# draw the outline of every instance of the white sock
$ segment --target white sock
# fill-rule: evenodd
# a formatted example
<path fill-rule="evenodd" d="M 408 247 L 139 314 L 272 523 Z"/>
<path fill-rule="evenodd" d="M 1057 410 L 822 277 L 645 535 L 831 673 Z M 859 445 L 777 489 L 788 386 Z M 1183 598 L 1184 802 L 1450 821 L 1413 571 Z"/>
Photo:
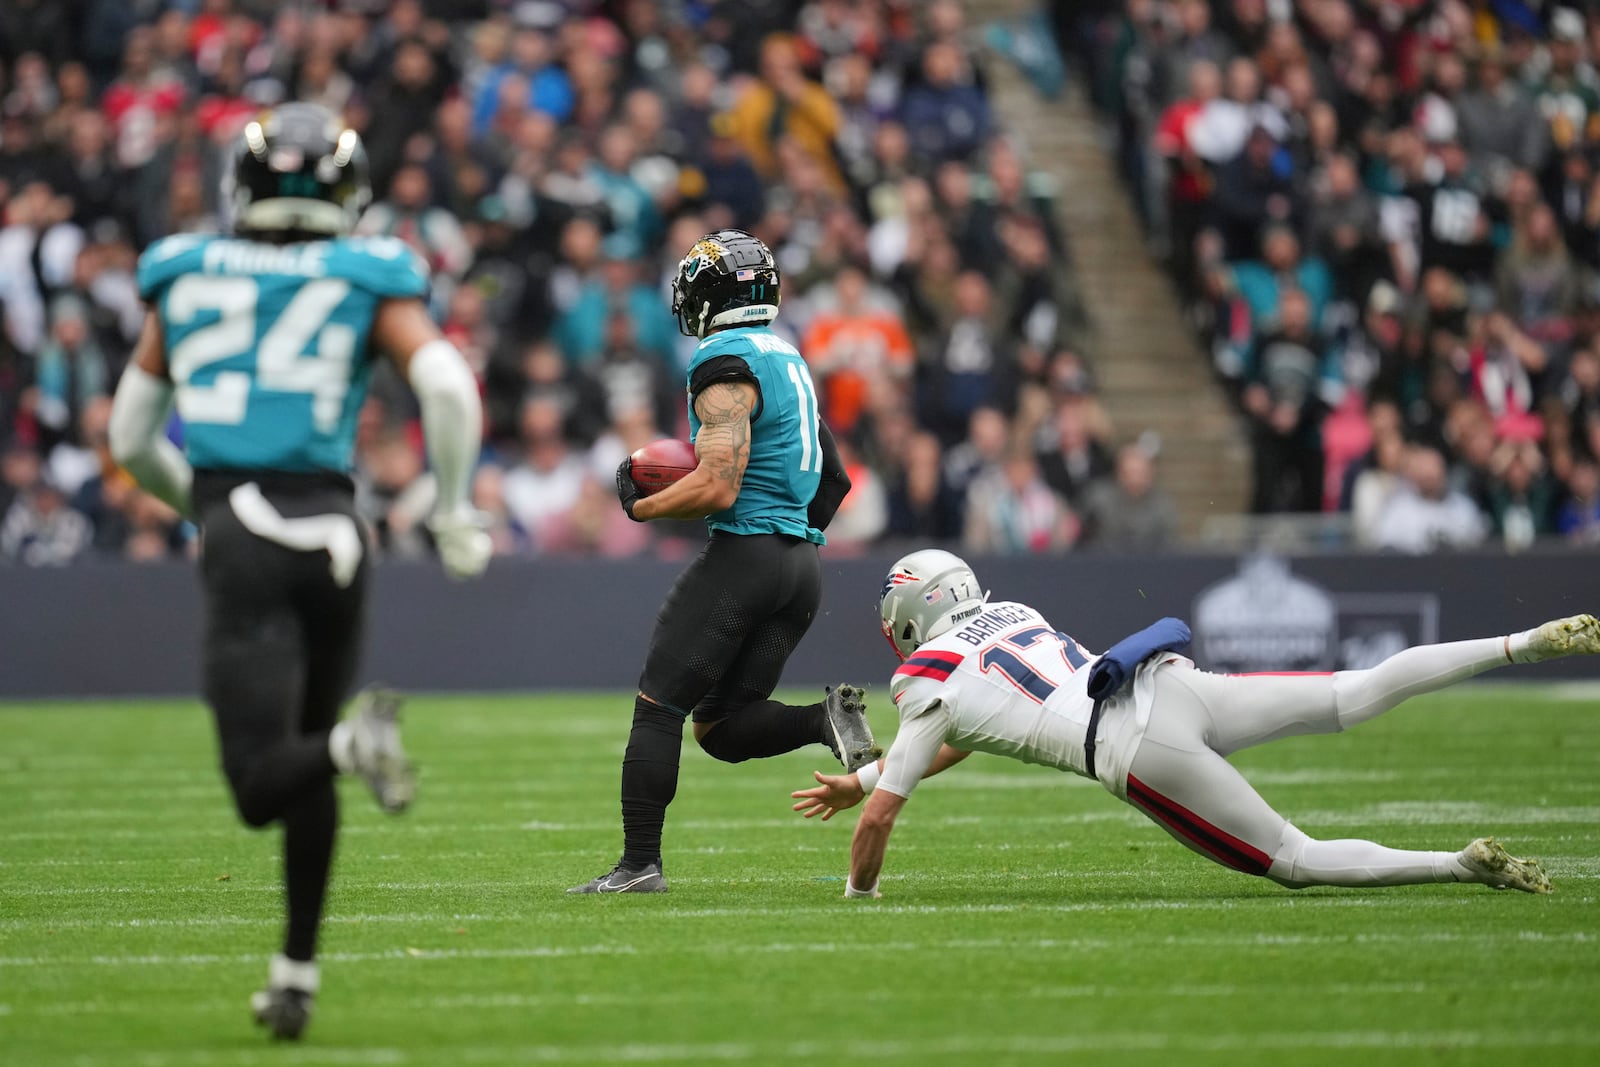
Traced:
<path fill-rule="evenodd" d="M 342 720 L 334 725 L 329 734 L 329 754 L 338 772 L 347 775 L 355 773 L 354 732 L 349 722 Z"/>
<path fill-rule="evenodd" d="M 1516 663 L 1528 663 L 1537 661 L 1531 653 L 1529 648 L 1531 639 L 1537 629 L 1510 634 L 1505 639 L 1505 645 L 1510 659 Z"/>
<path fill-rule="evenodd" d="M 272 957 L 269 969 L 269 986 L 274 989 L 292 989 L 311 994 L 318 993 L 320 981 L 319 965 L 313 961 L 295 961 L 280 953 Z"/>

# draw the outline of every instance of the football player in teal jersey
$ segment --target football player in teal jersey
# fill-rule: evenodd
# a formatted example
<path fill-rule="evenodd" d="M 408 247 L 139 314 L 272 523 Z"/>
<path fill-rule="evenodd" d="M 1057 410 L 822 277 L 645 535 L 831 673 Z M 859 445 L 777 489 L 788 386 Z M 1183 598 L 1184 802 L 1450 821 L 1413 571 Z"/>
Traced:
<path fill-rule="evenodd" d="M 481 439 L 482 414 L 475 377 L 425 312 L 426 270 L 401 241 L 347 236 L 371 195 L 360 137 L 324 108 L 290 103 L 245 126 L 225 189 L 235 218 L 232 237 L 174 235 L 152 245 L 138 263 L 138 285 L 149 307 L 142 336 L 115 396 L 110 428 L 112 455 L 148 490 L 195 520 L 203 532 L 200 572 L 206 600 L 203 687 L 218 729 L 222 766 L 242 819 L 253 828 L 282 823 L 288 925 L 282 951 L 271 960 L 267 987 L 251 999 L 256 1018 L 279 1038 L 298 1038 L 308 1020 L 320 979 L 315 952 L 337 828 L 335 774 L 361 774 L 385 810 L 398 813 L 413 799 L 414 778 L 399 739 L 396 696 L 383 690 L 363 693 L 356 713 L 339 720 L 361 654 L 368 546 L 353 504 L 351 469 L 356 421 L 376 353 L 391 358 L 418 394 L 438 501 L 429 524 L 445 569 L 454 577 L 474 577 L 486 567 L 491 544 L 467 494 Z M 174 399 L 183 430 L 182 452 L 163 436 Z"/>
<path fill-rule="evenodd" d="M 801 354 L 769 328 L 779 309 L 780 281 L 771 251 L 750 233 L 729 229 L 703 236 L 681 261 L 673 286 L 673 309 L 683 333 L 700 339 L 688 371 L 689 416 L 698 466 L 682 480 L 648 497 L 641 496 L 625 460 L 617 474 L 618 494 L 627 515 L 636 520 L 705 518 L 711 532 L 706 548 L 676 581 L 659 613 L 639 684 L 622 771 L 623 855 L 613 869 L 569 891 L 578 893 L 663 892 L 661 841 L 666 809 L 676 793 L 684 720 L 693 717 L 695 739 L 709 755 L 729 763 L 776 755 L 815 743 L 826 744 L 849 770 L 871 761 L 877 752 L 858 687 L 834 687 L 817 703 L 795 707 L 769 699 L 787 660 L 812 623 L 820 600 L 821 580 L 817 545 L 850 486 L 831 434 L 819 418 L 816 392 Z"/>

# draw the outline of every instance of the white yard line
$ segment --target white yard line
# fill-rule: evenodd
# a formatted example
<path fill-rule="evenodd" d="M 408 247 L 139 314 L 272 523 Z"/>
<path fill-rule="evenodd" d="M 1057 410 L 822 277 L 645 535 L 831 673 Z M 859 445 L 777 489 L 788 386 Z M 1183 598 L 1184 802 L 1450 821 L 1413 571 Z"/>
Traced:
<path fill-rule="evenodd" d="M 1048 1057 L 1097 1052 L 1253 1052 L 1261 1050 L 1386 1049 L 1591 1049 L 1600 1047 L 1600 1033 L 1593 1030 L 1330 1030 L 1207 1033 L 1144 1029 L 1065 1034 L 965 1036 L 850 1041 L 851 1061 L 995 1056 Z M 191 1049 L 168 1053 L 112 1053 L 74 1057 L 79 1067 L 103 1063 L 120 1067 L 211 1067 L 218 1064 L 327 1064 L 372 1067 L 414 1064 L 664 1062 L 795 1062 L 838 1058 L 840 1047 L 836 1039 L 778 1042 L 742 1041 L 679 1043 L 480 1045 L 455 1044 L 428 1049 L 285 1047 Z"/>
<path fill-rule="evenodd" d="M 612 993 L 578 992 L 537 994 L 508 993 L 385 997 L 385 1005 L 443 1011 L 484 1011 L 656 1006 L 704 1001 L 703 994 L 693 991 Z M 964 1002 L 1013 1002 L 1020 998 L 1044 1000 L 1111 998 L 1145 1000 L 1152 997 L 1196 999 L 1252 998 L 1281 996 L 1285 990 L 1282 983 L 1265 984 L 1166 984 L 1041 986 L 1025 990 L 989 991 L 969 988 L 960 994 Z M 1453 996 L 1460 992 L 1455 984 L 1418 982 L 1326 983 L 1304 982 L 1291 986 L 1296 995 L 1393 997 L 1426 995 Z M 148 1014 L 149 1005 L 140 1001 L 104 1000 L 50 1001 L 17 1007 L 0 1004 L 0 1015 L 8 1011 L 31 1017 L 69 1017 L 81 1015 Z M 872 1003 L 893 1004 L 949 999 L 949 990 L 904 986 L 862 992 L 862 999 Z M 163 1011 L 187 1015 L 237 1011 L 237 997 L 204 1000 L 186 999 L 169 1004 Z M 1555 979 L 1519 979 L 1495 986 L 1501 992 L 1529 993 L 1566 988 L 1569 983 Z M 751 989 L 726 1001 L 764 1000 L 768 994 Z"/>
<path fill-rule="evenodd" d="M 1369 933 L 1328 935 L 1264 934 L 1233 936 L 1193 935 L 1120 935 L 1115 938 L 978 938 L 881 942 L 874 946 L 879 953 L 974 952 L 998 951 L 1010 955 L 1028 951 L 1057 953 L 1068 950 L 1123 948 L 1131 946 L 1266 948 L 1362 944 L 1468 944 L 1480 946 L 1543 944 L 1593 944 L 1600 940 L 1600 934 L 1576 931 L 1554 934 L 1529 930 L 1486 931 L 1468 934 L 1434 930 L 1395 934 Z M 337 952 L 322 954 L 322 961 L 330 963 L 553 958 L 602 955 L 636 955 L 640 950 L 632 944 L 603 942 L 577 946 L 549 945 L 497 948 L 449 949 L 406 948 L 374 952 Z M 0 968 L 67 967 L 209 966 L 260 963 L 261 954 L 158 954 L 70 956 L 0 956 Z M 648 949 L 653 956 L 666 957 L 677 955 L 734 956 L 778 954 L 847 953 L 859 943 L 803 942 L 706 942 Z"/>

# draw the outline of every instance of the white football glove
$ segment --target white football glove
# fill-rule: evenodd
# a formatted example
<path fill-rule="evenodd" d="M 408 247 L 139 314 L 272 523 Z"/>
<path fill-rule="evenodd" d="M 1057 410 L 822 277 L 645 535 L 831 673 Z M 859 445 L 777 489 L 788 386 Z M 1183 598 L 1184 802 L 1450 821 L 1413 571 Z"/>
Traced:
<path fill-rule="evenodd" d="M 476 578 L 485 570 L 493 552 L 493 543 L 487 531 L 488 521 L 483 513 L 472 508 L 445 513 L 436 513 L 427 520 L 427 525 L 434 539 L 443 568 L 450 577 L 457 579 Z"/>

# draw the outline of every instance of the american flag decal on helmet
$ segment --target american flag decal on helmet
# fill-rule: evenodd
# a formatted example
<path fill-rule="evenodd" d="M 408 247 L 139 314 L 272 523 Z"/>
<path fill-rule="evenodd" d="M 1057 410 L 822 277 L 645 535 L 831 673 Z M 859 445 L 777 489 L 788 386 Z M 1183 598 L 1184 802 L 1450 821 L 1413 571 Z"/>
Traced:
<path fill-rule="evenodd" d="M 933 604 L 943 599 L 943 594 L 941 589 L 934 587 L 925 594 L 923 598 L 926 603 Z"/>
<path fill-rule="evenodd" d="M 737 270 L 735 275 L 736 281 L 752 281 L 755 276 L 755 270 L 748 268 Z"/>

